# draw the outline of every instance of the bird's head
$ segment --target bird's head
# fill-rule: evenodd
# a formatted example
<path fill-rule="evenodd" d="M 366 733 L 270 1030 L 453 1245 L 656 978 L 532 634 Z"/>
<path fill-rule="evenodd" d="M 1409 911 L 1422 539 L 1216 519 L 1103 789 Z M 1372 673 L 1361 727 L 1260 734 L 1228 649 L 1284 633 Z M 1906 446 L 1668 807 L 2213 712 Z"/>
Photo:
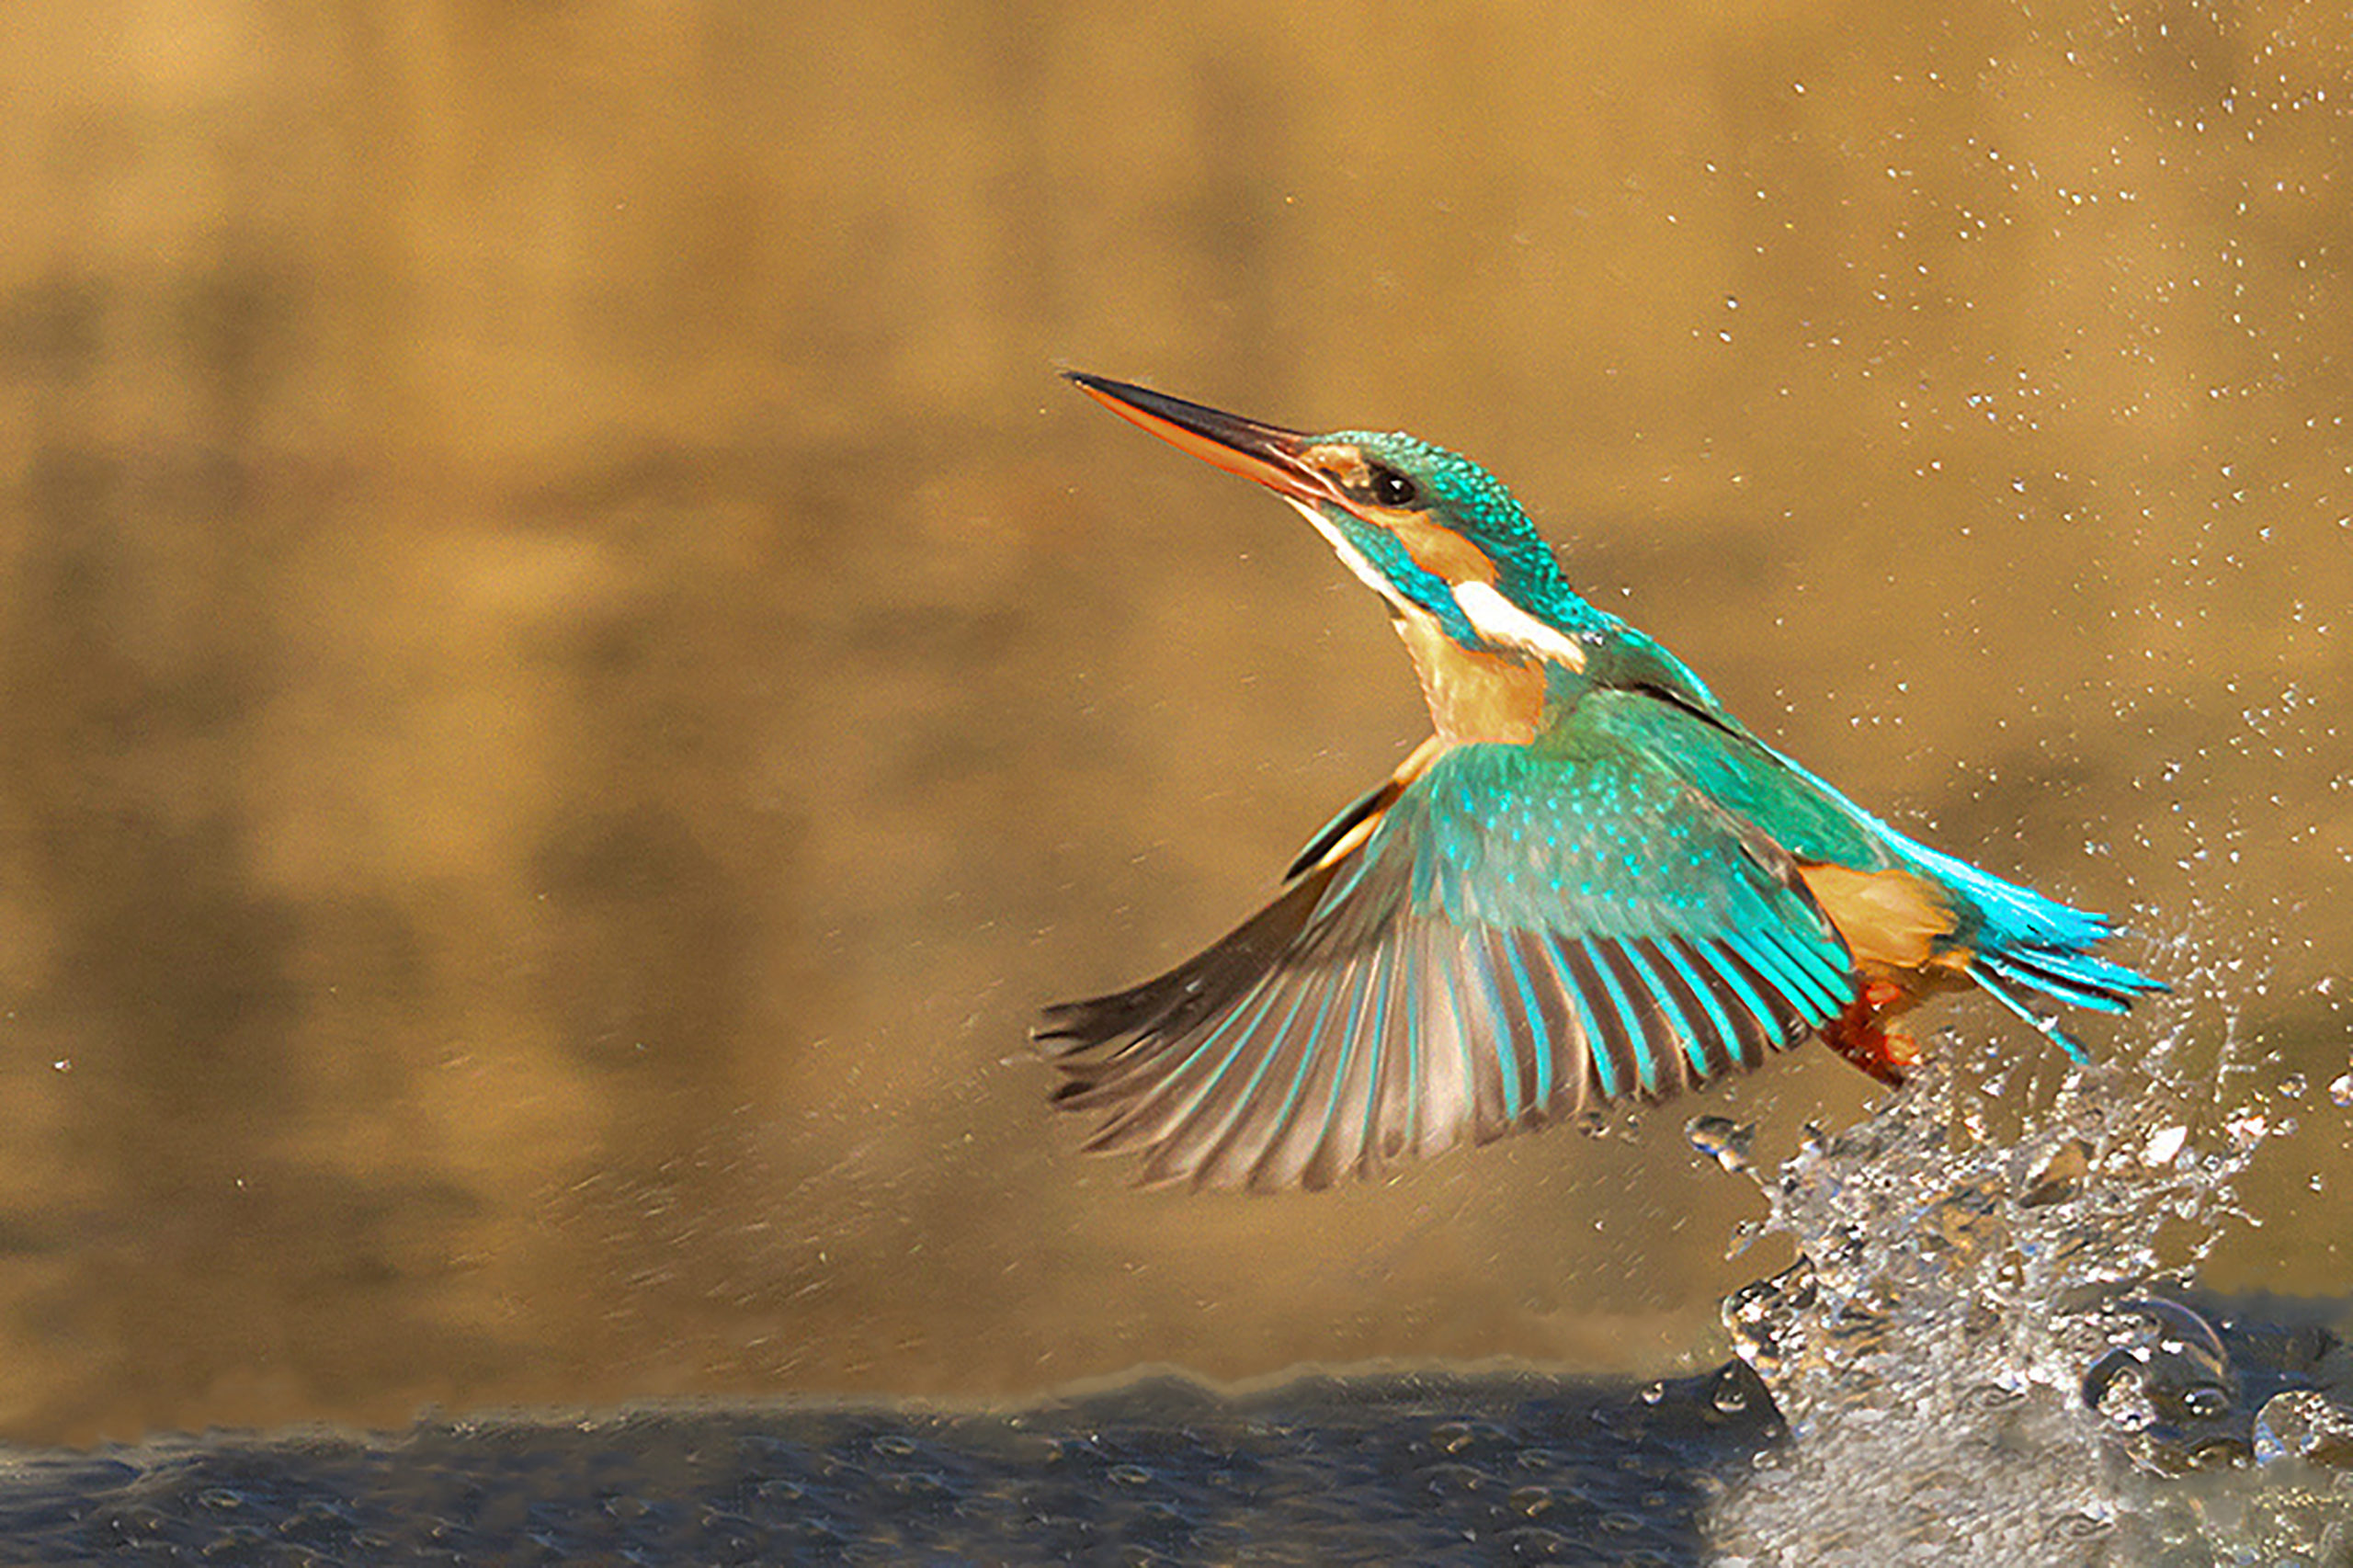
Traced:
<path fill-rule="evenodd" d="M 1322 533 L 1350 570 L 1401 613 L 1421 612 L 1466 648 L 1509 648 L 1583 668 L 1584 642 L 1613 623 L 1570 591 L 1550 547 L 1504 485 L 1467 458 L 1402 433 L 1347 431 L 1313 435 L 1269 426 L 1119 381 L 1067 371 L 1068 379 L 1122 417 L 1217 466 L 1261 483 L 1289 502 Z"/>

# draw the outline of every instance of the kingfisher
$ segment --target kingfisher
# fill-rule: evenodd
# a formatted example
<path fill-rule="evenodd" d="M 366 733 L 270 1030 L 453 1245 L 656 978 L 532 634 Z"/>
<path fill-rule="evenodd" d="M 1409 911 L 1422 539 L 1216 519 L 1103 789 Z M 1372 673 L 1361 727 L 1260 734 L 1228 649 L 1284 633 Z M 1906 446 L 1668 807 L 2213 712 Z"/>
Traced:
<path fill-rule="evenodd" d="M 1555 554 L 1504 484 L 1464 457 L 1402 433 L 1302 434 L 1092 374 L 1065 376 L 1120 417 L 1288 501 L 1385 606 L 1417 674 L 1434 731 L 1380 784 L 1336 815 L 1296 856 L 1274 901 L 1200 955 L 1129 990 L 1049 1007 L 1033 1035 L 1063 1073 L 1056 1103 L 1101 1119 L 1088 1149 L 1140 1154 L 1139 1181 L 1200 1187 L 1312 1188 L 1631 1099 L 1654 1100 L 1742 1069 L 1815 1036 L 1883 1084 L 1901 1084 L 1919 1048 L 1889 1024 L 1929 995 L 1980 988 L 2083 1062 L 2087 1053 L 2038 1002 L 2117 1013 L 2164 984 L 2091 951 L 2115 926 L 1901 835 L 1747 729 L 1660 642 L 1573 592 Z"/>

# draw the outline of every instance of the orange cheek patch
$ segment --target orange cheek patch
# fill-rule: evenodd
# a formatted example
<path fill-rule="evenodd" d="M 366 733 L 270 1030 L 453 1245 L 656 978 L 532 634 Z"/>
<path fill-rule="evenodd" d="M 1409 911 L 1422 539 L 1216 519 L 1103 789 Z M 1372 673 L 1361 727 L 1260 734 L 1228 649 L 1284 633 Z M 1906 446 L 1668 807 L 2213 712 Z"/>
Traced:
<path fill-rule="evenodd" d="M 1344 503 L 1359 517 L 1393 534 L 1419 567 L 1450 584 L 1476 581 L 1493 584 L 1497 576 L 1493 563 L 1482 551 L 1456 533 L 1432 523 L 1425 511 L 1372 506 L 1351 499 Z M 1362 490 L 1369 469 L 1361 451 L 1354 446 L 1333 444 L 1311 448 L 1302 455 L 1304 462 L 1326 474 L 1338 490 Z"/>
<path fill-rule="evenodd" d="M 1495 564 L 1482 551 L 1460 535 L 1431 523 L 1422 513 L 1370 509 L 1365 516 L 1394 534 L 1415 562 L 1425 570 L 1450 584 L 1479 582 L 1492 585 L 1497 579 Z"/>

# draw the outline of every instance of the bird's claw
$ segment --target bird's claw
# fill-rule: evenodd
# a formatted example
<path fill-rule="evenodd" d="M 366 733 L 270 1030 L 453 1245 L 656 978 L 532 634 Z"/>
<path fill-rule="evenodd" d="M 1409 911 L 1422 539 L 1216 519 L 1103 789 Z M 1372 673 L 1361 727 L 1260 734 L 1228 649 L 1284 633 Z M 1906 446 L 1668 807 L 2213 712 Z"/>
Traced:
<path fill-rule="evenodd" d="M 1915 1038 L 1904 1033 L 1887 1031 L 1881 1020 L 1913 1000 L 1904 987 L 1884 979 L 1868 982 L 1859 994 L 1822 1032 L 1826 1042 L 1848 1061 L 1883 1084 L 1899 1087 L 1921 1056 Z"/>

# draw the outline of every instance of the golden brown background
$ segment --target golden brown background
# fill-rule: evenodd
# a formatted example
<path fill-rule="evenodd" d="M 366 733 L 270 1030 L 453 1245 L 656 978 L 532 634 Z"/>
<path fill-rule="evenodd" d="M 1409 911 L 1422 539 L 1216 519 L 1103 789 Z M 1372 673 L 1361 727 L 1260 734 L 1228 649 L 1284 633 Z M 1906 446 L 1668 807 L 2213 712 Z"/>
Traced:
<path fill-rule="evenodd" d="M 1420 735 L 1417 697 L 1377 607 L 1281 507 L 1109 420 L 1052 378 L 1071 364 L 1303 426 L 1401 426 L 1466 449 L 1508 477 L 1597 598 L 1666 639 L 1765 733 L 1915 832 L 2138 922 L 2186 1003 L 2094 1039 L 2130 1053 L 2170 1020 L 2259 1064 L 2226 1098 L 2304 1073 L 2303 1131 L 2266 1156 L 2218 1283 L 2350 1290 L 2347 1124 L 2321 1086 L 2345 1068 L 2353 653 L 2353 27 L 2335 6 L 2139 5 L 1142 6 L 78 2 L 10 6 L 0 75 L 0 1437 L 51 1442 L 218 1423 L 405 1422 L 425 1401 L 461 1407 L 803 1391 L 995 1397 L 1163 1359 L 1222 1376 L 1392 1354 L 1651 1368 L 1711 1355 L 1715 1299 L 1778 1259 L 1722 1254 L 1756 1195 L 1690 1155 L 1670 1108 L 1626 1137 L 1527 1139 L 1324 1198 L 1249 1201 L 1134 1193 L 1048 1116 L 1022 1031 L 1034 1005 L 1156 971 L 1252 909 L 1296 844 Z M 1857 1107 L 1868 1085 L 1812 1051 L 1701 1108 L 1762 1117 L 1768 1144 Z"/>

